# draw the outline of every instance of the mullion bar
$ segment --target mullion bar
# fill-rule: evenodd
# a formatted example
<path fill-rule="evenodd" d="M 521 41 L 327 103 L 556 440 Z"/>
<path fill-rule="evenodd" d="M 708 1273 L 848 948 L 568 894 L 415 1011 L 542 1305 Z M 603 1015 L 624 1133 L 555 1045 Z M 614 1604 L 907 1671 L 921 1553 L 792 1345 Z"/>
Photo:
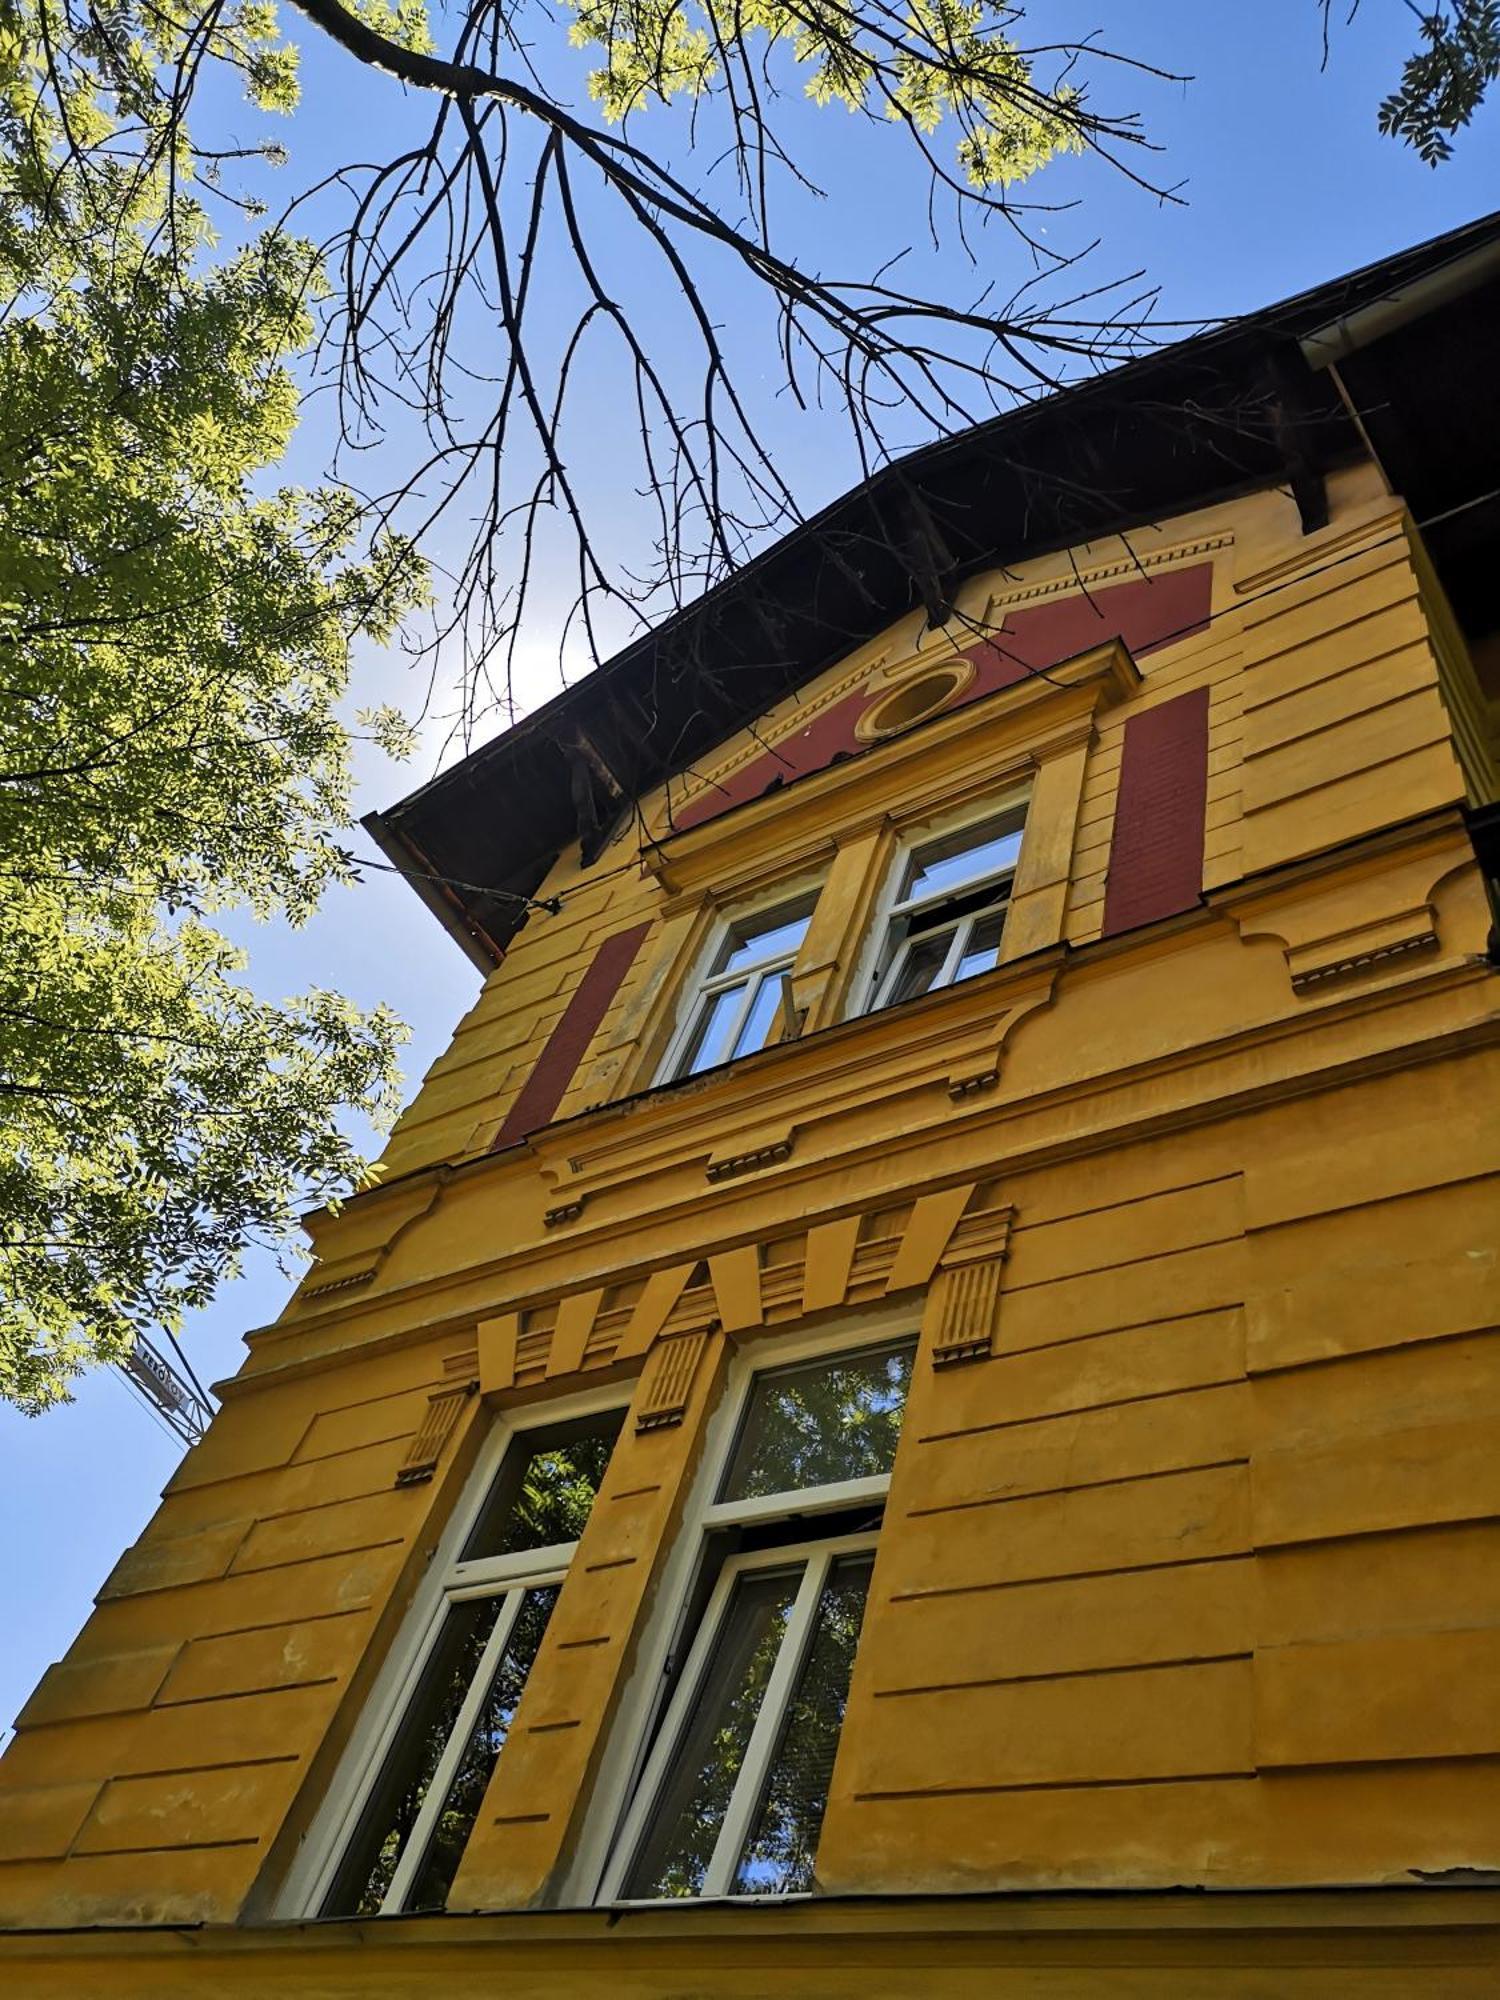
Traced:
<path fill-rule="evenodd" d="M 1014 864 L 1004 868 L 931 891 L 923 895 L 904 898 L 890 906 L 890 915 L 896 918 L 918 914 L 947 902 L 973 895 L 993 885 L 1006 881 L 1014 876 L 1016 868 Z"/>
<path fill-rule="evenodd" d="M 953 983 L 953 975 L 962 956 L 966 940 L 971 931 L 974 920 L 971 916 L 959 919 L 954 925 L 948 949 L 939 972 L 933 982 L 933 990 L 945 988 Z"/>
<path fill-rule="evenodd" d="M 745 986 L 744 996 L 724 1039 L 725 1061 L 733 1060 L 735 1049 L 759 987 L 759 977 L 753 968 L 743 975 Z"/>
<path fill-rule="evenodd" d="M 726 1617 L 740 1566 L 731 1563 L 721 1570 L 693 1641 L 681 1676 L 666 1709 L 658 1736 L 642 1771 L 602 1887 L 607 1900 L 613 1900 L 623 1892 L 647 1834 L 693 1703 L 702 1694 L 705 1672 Z"/>
<path fill-rule="evenodd" d="M 899 985 L 903 971 L 916 946 L 941 936 L 946 926 L 938 925 L 932 930 L 915 934 L 909 931 L 899 944 L 877 986 L 874 1005 L 876 1009 L 886 1004 Z M 940 975 L 929 990 L 936 990 L 944 983 Z M 955 927 L 962 920 L 954 920 Z M 945 957 L 944 970 L 949 961 Z"/>
<path fill-rule="evenodd" d="M 702 1895 L 710 1897 L 726 1895 L 733 1883 L 780 1732 L 781 1719 L 804 1656 L 831 1559 L 826 1550 L 808 1557 L 776 1660 L 765 1689 L 704 1881 Z"/>
<path fill-rule="evenodd" d="M 457 1766 L 508 1642 L 526 1592 L 521 1586 L 507 1592 L 507 1601 L 497 1618 L 431 1781 L 380 1908 L 383 1915 L 399 1911 L 425 1856 L 435 1822 L 446 1799 Z"/>
<path fill-rule="evenodd" d="M 732 973 L 715 975 L 704 980 L 699 989 L 701 998 L 710 998 L 745 981 L 755 982 L 759 977 L 790 968 L 795 964 L 796 954 L 780 954 L 776 958 L 739 967 Z"/>
<path fill-rule="evenodd" d="M 462 1601 L 472 1596 L 497 1594 L 518 1584 L 525 1586 L 557 1580 L 566 1573 L 577 1547 L 576 1542 L 549 1545 L 507 1556 L 477 1558 L 455 1564 L 444 1592 L 449 1601 Z"/>
<path fill-rule="evenodd" d="M 449 1611 L 446 1599 L 434 1610 L 414 1651 L 410 1672 L 392 1700 L 367 1763 L 365 1781 L 353 1788 L 309 1899 L 313 1910 L 320 1910 L 329 1898 L 391 1755 L 394 1751 L 400 1731 L 409 1723 L 411 1706 L 440 1637 Z"/>

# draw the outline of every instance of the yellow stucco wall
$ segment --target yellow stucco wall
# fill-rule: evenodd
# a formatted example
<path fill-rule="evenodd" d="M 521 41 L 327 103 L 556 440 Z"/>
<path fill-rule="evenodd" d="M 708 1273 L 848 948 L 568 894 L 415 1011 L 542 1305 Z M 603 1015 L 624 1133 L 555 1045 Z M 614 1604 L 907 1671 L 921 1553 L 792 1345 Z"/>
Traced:
<path fill-rule="evenodd" d="M 1330 527 L 1304 538 L 1288 498 L 1270 492 L 1163 526 L 1152 560 L 1214 562 L 1213 622 L 1131 667 L 1107 650 L 1065 675 L 673 839 L 653 799 L 647 867 L 630 831 L 587 873 L 565 857 L 548 883 L 564 911 L 528 922 L 393 1136 L 387 1187 L 314 1224 L 319 1263 L 280 1322 L 251 1336 L 249 1359 L 67 1657 L 44 1677 L 0 1766 L 0 1921 L 13 1926 L 230 1922 L 267 1913 L 495 1408 L 613 1380 L 640 1401 L 662 1341 L 703 1334 L 685 1422 L 621 1440 L 455 1885 L 453 1908 L 528 1908 L 559 1893 L 731 1345 L 895 1309 L 924 1330 L 817 1867 L 830 1894 L 1403 1884 L 1500 1865 L 1500 1189 L 1496 977 L 1482 957 L 1489 914 L 1457 812 L 1465 793 L 1438 678 L 1463 672 L 1399 508 L 1368 473 L 1336 480 Z M 1020 775 L 1034 784 L 1010 964 L 896 1015 L 839 1019 L 863 923 L 901 811 Z M 716 900 L 812 874 L 828 884 L 796 978 L 804 1035 L 697 1083 L 623 1102 L 647 1085 Z M 1139 933 L 1101 939 L 1102 900 L 1125 720 L 1194 686 L 1211 689 L 1204 906 Z M 600 941 L 640 921 L 652 927 L 551 1128 L 499 1154 L 492 1138 Z M 991 1356 L 934 1371 L 950 1261 L 1004 1240 Z M 1118 566 L 1119 547 L 1053 558 L 970 585 L 971 609 Z M 913 623 L 831 670 L 807 702 L 933 654 Z M 430 1484 L 392 1485 L 415 1432 L 445 1391 L 459 1414 Z M 725 747 L 720 774 L 797 720 L 790 709 Z"/>

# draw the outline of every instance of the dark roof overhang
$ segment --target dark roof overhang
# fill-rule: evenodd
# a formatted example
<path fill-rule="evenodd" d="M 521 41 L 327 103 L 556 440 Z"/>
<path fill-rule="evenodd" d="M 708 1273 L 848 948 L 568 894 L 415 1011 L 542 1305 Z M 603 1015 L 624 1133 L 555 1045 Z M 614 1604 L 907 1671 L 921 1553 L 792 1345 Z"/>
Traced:
<path fill-rule="evenodd" d="M 625 804 L 692 765 L 733 732 L 918 605 L 940 615 L 956 583 L 972 572 L 1147 525 L 1273 482 L 1289 486 L 1308 528 L 1321 525 L 1325 473 L 1371 450 L 1422 521 L 1468 499 L 1500 461 L 1499 279 L 1500 213 L 1281 303 L 1178 343 L 908 455 L 779 540 L 718 587 L 388 811 L 366 817 L 366 829 L 480 967 L 495 964 L 559 852 L 579 840 L 587 857 Z M 1494 544 L 1484 508 L 1466 504 L 1449 517 L 1455 549 Z"/>
<path fill-rule="evenodd" d="M 1301 351 L 1313 367 L 1326 370 L 1389 485 L 1406 500 L 1463 629 L 1472 641 L 1500 629 L 1500 602 L 1495 589 L 1496 556 L 1500 551 L 1500 232 L 1492 218 L 1459 237 L 1479 236 L 1479 241 L 1448 240 L 1452 253 L 1303 338 Z"/>

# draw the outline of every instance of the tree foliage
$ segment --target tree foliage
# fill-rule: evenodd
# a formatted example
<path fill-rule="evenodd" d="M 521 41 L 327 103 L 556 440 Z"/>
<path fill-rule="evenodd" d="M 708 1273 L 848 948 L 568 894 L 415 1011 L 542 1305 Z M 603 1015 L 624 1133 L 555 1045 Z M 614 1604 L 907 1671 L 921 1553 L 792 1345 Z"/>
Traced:
<path fill-rule="evenodd" d="M 789 50 L 813 102 L 880 114 L 932 136 L 947 119 L 957 126 L 956 157 L 976 189 L 1017 186 L 1059 152 L 1080 151 L 1085 130 L 1078 93 L 1064 83 L 1051 92 L 1039 87 L 1008 29 L 1019 13 L 977 0 L 914 0 L 903 18 L 872 5 L 858 10 L 836 0 L 703 0 L 696 8 L 665 0 L 572 0 L 572 42 L 602 55 L 601 66 L 589 75 L 588 90 L 613 122 L 654 98 L 665 103 L 678 93 L 698 97 L 727 87 L 726 65 L 742 60 L 746 46 Z"/>
<path fill-rule="evenodd" d="M 361 1172 L 338 1112 L 389 1108 L 396 1024 L 321 991 L 277 1007 L 251 996 L 219 923 L 226 910 L 302 921 L 328 883 L 348 875 L 349 737 L 339 712 L 356 638 L 383 638 L 422 596 L 421 537 L 448 534 L 447 616 L 434 642 L 459 641 L 465 731 L 510 697 L 509 663 L 542 549 L 572 534 L 577 611 L 597 655 L 599 605 L 644 620 L 716 580 L 799 511 L 741 382 L 706 287 L 715 272 L 770 301 L 786 387 L 803 402 L 830 394 L 868 463 L 890 454 L 893 410 L 937 432 L 1075 358 L 1129 351 L 1134 331 L 1110 316 L 1059 325 L 1030 265 L 1003 306 L 985 270 L 964 305 L 802 263 L 773 239 L 771 181 L 807 188 L 773 121 L 783 90 L 847 108 L 909 145 L 958 224 L 1007 223 L 1043 268 L 1066 269 L 1006 207 L 1006 193 L 1058 152 L 1135 136 L 1086 104 L 1076 46 L 1027 55 L 1016 8 L 973 0 L 634 1 L 573 3 L 570 41 L 545 6 L 466 0 L 443 18 L 415 0 L 297 0 L 302 23 L 349 73 L 343 121 L 362 136 L 346 163 L 267 219 L 278 149 L 269 123 L 298 104 L 299 50 L 269 0 L 0 0 L 0 782 L 0 1392 L 31 1411 L 59 1398 L 84 1361 L 120 1356 L 138 1328 L 174 1327 L 234 1268 L 246 1242 L 278 1238 L 299 1198 L 330 1195 Z M 621 367 L 655 547 L 640 576 L 610 566 L 570 454 L 595 434 L 591 387 L 610 360 Z M 299 384 L 331 390 L 343 445 L 379 476 L 299 493 L 273 483 L 297 413 Z M 635 124 L 686 96 L 728 141 L 682 170 L 636 141 Z M 363 143 L 410 97 L 433 106 L 426 138 L 363 158 Z M 677 296 L 697 360 L 681 360 L 681 330 L 645 326 L 664 290 Z M 368 726 L 391 746 L 399 725 L 383 713 Z M 378 447 L 400 437 L 394 477 Z"/>
<path fill-rule="evenodd" d="M 1434 0 L 1434 4 L 1419 7 L 1408 2 L 1420 34 L 1417 46 L 1404 63 L 1399 84 L 1379 104 L 1377 116 L 1380 132 L 1407 143 L 1427 165 L 1435 167 L 1452 157 L 1454 137 L 1471 122 L 1491 86 L 1500 78 L 1500 0 Z M 1321 0 L 1326 64 L 1333 0 Z M 1348 19 L 1358 12 L 1361 0 L 1352 0 Z"/>
<path fill-rule="evenodd" d="M 248 1241 L 281 1239 L 301 1198 L 334 1195 L 363 1172 L 338 1118 L 345 1107 L 379 1115 L 389 1106 L 399 1024 L 320 990 L 276 1006 L 242 984 L 243 959 L 214 924 L 229 909 L 302 921 L 351 865 L 337 837 L 349 814 L 349 733 L 338 712 L 356 636 L 383 637 L 425 590 L 421 564 L 398 539 L 359 543 L 358 509 L 346 493 L 267 486 L 296 418 L 292 359 L 308 338 L 317 259 L 284 231 L 213 258 L 204 214 L 167 158 L 145 173 L 138 152 L 110 144 L 154 90 L 149 41 L 119 42 L 114 17 L 96 17 L 97 66 L 114 79 L 107 95 L 78 86 L 49 97 L 42 18 L 5 0 L 0 9 L 0 1051 L 0 1395 L 33 1413 L 62 1398 L 80 1366 L 121 1356 L 139 1328 L 173 1328 L 235 1268 Z M 369 728 L 399 748 L 397 718 L 374 715 Z M 245 60 L 259 61 L 248 7 Z"/>
<path fill-rule="evenodd" d="M 337 114 L 355 137 L 334 172 L 296 191 L 278 227 L 314 233 L 335 283 L 318 312 L 316 371 L 338 415 L 336 468 L 358 478 L 371 522 L 441 542 L 447 585 L 436 643 L 459 674 L 458 726 L 466 739 L 495 707 L 512 714 L 511 668 L 538 580 L 573 610 L 547 624 L 594 659 L 734 570 L 765 538 L 802 518 L 766 424 L 779 398 L 829 407 L 846 430 L 851 467 L 872 467 L 1083 366 L 1133 353 L 1142 340 L 1138 295 L 1079 290 L 1068 256 L 1051 246 L 1016 192 L 1057 155 L 1092 149 L 1119 161 L 1143 142 L 1133 113 L 1096 105 L 1089 78 L 1139 69 L 1088 40 L 1026 46 L 1023 8 L 988 0 L 569 0 L 562 22 L 544 0 L 457 0 L 441 13 L 418 0 L 295 0 L 298 27 L 349 80 Z M 188 137 L 187 112 L 213 90 L 212 129 L 224 130 L 226 85 L 272 114 L 297 104 L 301 50 L 265 0 L 118 0 L 103 14 L 85 0 L 0 0 L 37 22 L 47 106 L 108 103 L 114 120 L 107 146 L 83 119 L 67 119 L 62 147 L 102 215 L 119 197 L 118 171 L 193 173 L 226 206 L 269 199 L 261 148 L 201 149 Z M 906 244 L 874 271 L 840 269 L 839 231 L 801 227 L 820 199 L 798 124 L 808 100 L 865 122 L 925 186 L 936 292 L 899 280 Z M 642 547 L 619 547 L 617 505 L 589 482 L 605 381 L 618 490 L 634 486 L 644 506 Z M 749 310 L 764 334 L 748 364 L 737 333 Z"/>
<path fill-rule="evenodd" d="M 1420 43 L 1405 63 L 1400 86 L 1382 101 L 1378 116 L 1381 131 L 1409 143 L 1428 164 L 1434 166 L 1451 157 L 1453 135 L 1469 124 L 1491 85 L 1500 77 L 1500 0 L 1452 0 L 1451 6 L 1443 5 L 1419 14 Z"/>

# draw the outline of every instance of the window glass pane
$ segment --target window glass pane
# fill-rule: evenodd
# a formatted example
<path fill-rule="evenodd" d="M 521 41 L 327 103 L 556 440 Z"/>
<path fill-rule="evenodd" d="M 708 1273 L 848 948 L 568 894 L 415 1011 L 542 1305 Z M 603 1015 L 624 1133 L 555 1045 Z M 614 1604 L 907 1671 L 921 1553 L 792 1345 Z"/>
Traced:
<path fill-rule="evenodd" d="M 914 1353 L 914 1342 L 770 1371 L 756 1378 L 720 1499 L 733 1500 L 782 1493 L 889 1472 L 894 1459 Z"/>
<path fill-rule="evenodd" d="M 787 1570 L 749 1574 L 736 1581 L 689 1723 L 675 1751 L 645 1839 L 630 1870 L 624 1893 L 631 1898 L 687 1897 L 700 1892 L 801 1580 L 801 1565 Z"/>
<path fill-rule="evenodd" d="M 443 1907 L 561 1587 L 554 1585 L 527 1590 L 507 1640 L 504 1652 L 472 1728 L 415 1877 L 402 1905 L 406 1910 L 439 1909 Z"/>
<path fill-rule="evenodd" d="M 931 991 L 937 982 L 952 942 L 952 929 L 945 929 L 935 935 L 913 941 L 902 957 L 883 1004 L 892 1004 Z"/>
<path fill-rule="evenodd" d="M 465 1561 L 510 1554 L 576 1541 L 582 1532 L 624 1419 L 624 1410 L 614 1410 L 568 1423 L 519 1432 L 512 1440 L 459 1559 Z"/>
<path fill-rule="evenodd" d="M 860 1554 L 835 1561 L 820 1598 L 812 1640 L 791 1700 L 748 1841 L 731 1886 L 734 1894 L 781 1895 L 805 1892 L 812 1887 L 813 1863 L 825 1810 L 873 1563 L 873 1554 Z"/>
<path fill-rule="evenodd" d="M 729 1038 L 743 1002 L 748 982 L 743 981 L 720 991 L 701 1003 L 698 1022 L 678 1072 L 681 1076 L 695 1074 L 730 1060 Z"/>
<path fill-rule="evenodd" d="M 969 830 L 919 851 L 913 860 L 902 900 L 920 898 L 924 900 L 951 893 L 963 886 L 1015 867 L 1020 849 L 1023 830 L 1019 827 L 999 829 L 992 823 L 986 827 Z"/>
<path fill-rule="evenodd" d="M 324 1916 L 374 1914 L 380 1907 L 478 1667 L 503 1601 L 502 1596 L 459 1603 L 450 1609 L 400 1724 L 400 1729 L 320 1912 Z"/>
<path fill-rule="evenodd" d="M 784 910 L 737 926 L 722 962 L 716 969 L 716 973 L 735 971 L 762 964 L 773 958 L 794 956 L 801 943 L 810 922 L 810 913 L 788 915 Z"/>
<path fill-rule="evenodd" d="M 994 969 L 998 962 L 1000 942 L 1004 923 L 1004 912 L 998 912 L 974 922 L 953 974 L 954 983 Z"/>
<path fill-rule="evenodd" d="M 766 1045 L 776 1021 L 781 1002 L 781 987 L 779 975 L 762 979 L 744 1025 L 736 1041 L 734 1055 L 738 1057 L 757 1051 Z"/>

